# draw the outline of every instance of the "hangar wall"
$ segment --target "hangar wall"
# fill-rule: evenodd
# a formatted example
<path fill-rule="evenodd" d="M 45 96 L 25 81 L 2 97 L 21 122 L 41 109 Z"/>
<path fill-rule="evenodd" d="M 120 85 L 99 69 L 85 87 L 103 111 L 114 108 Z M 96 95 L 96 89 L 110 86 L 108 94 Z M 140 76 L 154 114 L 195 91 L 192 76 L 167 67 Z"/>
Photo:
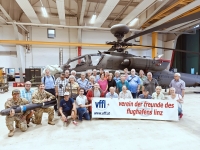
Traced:
<path fill-rule="evenodd" d="M 45 66 L 51 64 L 59 64 L 59 48 L 63 48 L 63 63 L 67 62 L 68 58 L 73 58 L 77 56 L 77 47 L 73 47 L 43 46 L 32 46 L 30 53 L 26 53 L 25 47 L 24 50 L 24 64 L 25 68 L 34 67 L 40 67 Z M 41 41 L 64 42 L 77 42 L 78 36 L 77 29 L 73 29 L 61 28 L 60 29 L 56 28 L 56 38 L 52 39 L 47 38 L 47 27 L 28 27 L 30 40 L 37 41 Z M 83 29 L 82 32 L 82 43 L 104 43 L 107 41 L 113 41 L 117 39 L 108 31 L 87 30 Z M 18 66 L 17 59 L 16 55 L 0 55 L 0 61 L 1 67 L 8 68 L 15 68 L 18 73 Z M 5 40 L 15 40 L 14 33 L 13 27 L 8 25 L 0 27 L 0 39 Z M 147 56 L 151 57 L 151 49 L 147 48 L 146 50 L 137 50 L 129 49 L 129 53 L 142 56 Z M 82 55 L 87 54 L 93 53 L 97 53 L 98 50 L 103 51 L 108 50 L 104 48 L 84 47 L 82 49 Z M 16 51 L 16 47 L 11 45 L 3 45 L 0 47 L 0 51 L 4 50 L 9 51 Z M 152 40 L 151 39 L 151 35 L 144 35 L 142 43 L 146 45 L 151 45 Z M 159 38 L 158 42 L 158 46 L 163 46 L 163 42 Z M 25 36 L 20 34 L 20 39 L 25 39 Z M 163 52 L 162 50 L 158 50 L 158 54 L 162 54 Z M 129 42 L 136 42 L 133 40 Z"/>

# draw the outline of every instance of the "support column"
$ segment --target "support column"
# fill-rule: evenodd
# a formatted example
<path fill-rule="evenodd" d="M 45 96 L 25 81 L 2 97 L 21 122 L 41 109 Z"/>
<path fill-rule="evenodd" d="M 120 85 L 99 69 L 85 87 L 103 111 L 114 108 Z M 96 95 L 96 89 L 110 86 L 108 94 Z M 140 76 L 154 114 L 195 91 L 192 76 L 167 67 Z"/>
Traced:
<path fill-rule="evenodd" d="M 78 42 L 81 43 L 82 43 L 82 30 L 80 29 L 78 29 Z M 77 48 L 78 53 L 78 57 L 82 55 L 81 53 L 82 49 L 81 45 L 80 47 L 79 45 Z M 78 63 L 82 62 L 80 61 L 82 60 L 78 60 Z"/>
<path fill-rule="evenodd" d="M 152 35 L 152 46 L 157 46 L 158 33 L 157 32 L 153 32 Z M 156 57 L 157 55 L 157 48 L 152 48 L 152 58 Z"/>
<path fill-rule="evenodd" d="M 142 45 L 143 39 L 141 35 L 140 38 L 140 45 Z"/>
<path fill-rule="evenodd" d="M 25 70 L 24 65 L 24 61 L 25 61 L 23 56 L 24 54 L 24 48 L 20 45 L 16 45 L 17 57 L 18 62 L 18 66 L 20 78 L 20 82 L 24 82 L 23 75 L 23 71 Z M 13 23 L 13 25 L 15 37 L 16 40 L 19 40 L 19 36 L 18 29 L 16 25 L 16 24 Z"/>

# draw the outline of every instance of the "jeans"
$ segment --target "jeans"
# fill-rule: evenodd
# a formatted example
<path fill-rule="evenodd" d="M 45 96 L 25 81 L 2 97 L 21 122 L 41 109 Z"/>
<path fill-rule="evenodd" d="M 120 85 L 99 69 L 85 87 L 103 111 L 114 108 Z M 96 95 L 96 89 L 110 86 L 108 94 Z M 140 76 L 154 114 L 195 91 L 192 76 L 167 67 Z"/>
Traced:
<path fill-rule="evenodd" d="M 182 115 L 182 108 L 180 107 L 178 107 L 178 117 L 181 113 Z"/>
<path fill-rule="evenodd" d="M 90 120 L 90 116 L 86 108 L 83 108 L 79 107 L 78 109 L 77 107 L 78 116 L 80 121 L 82 121 L 82 117 L 84 117 L 85 120 Z"/>
<path fill-rule="evenodd" d="M 137 95 L 137 93 L 131 93 L 133 98 L 136 99 Z"/>

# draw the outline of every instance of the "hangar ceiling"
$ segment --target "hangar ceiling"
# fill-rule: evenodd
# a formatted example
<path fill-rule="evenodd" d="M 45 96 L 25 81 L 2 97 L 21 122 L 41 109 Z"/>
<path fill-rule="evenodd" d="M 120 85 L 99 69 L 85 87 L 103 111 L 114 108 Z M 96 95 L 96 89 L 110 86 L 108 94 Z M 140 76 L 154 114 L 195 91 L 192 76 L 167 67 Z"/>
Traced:
<path fill-rule="evenodd" d="M 130 25 L 130 28 L 140 30 L 147 29 L 180 17 L 189 15 L 189 14 L 200 11 L 200 0 L 0 0 L 0 24 L 7 24 L 7 22 L 13 21 L 25 23 L 48 24 L 64 25 L 83 26 L 89 26 L 107 28 L 111 27 L 112 25 L 120 23 Z M 185 31 L 199 24 L 200 24 L 200 20 L 194 20 L 196 21 L 189 22 L 171 27 L 164 30 L 171 31 Z M 41 7 L 46 9 L 48 17 L 45 17 Z M 95 16 L 97 17 L 91 24 L 91 18 Z"/>

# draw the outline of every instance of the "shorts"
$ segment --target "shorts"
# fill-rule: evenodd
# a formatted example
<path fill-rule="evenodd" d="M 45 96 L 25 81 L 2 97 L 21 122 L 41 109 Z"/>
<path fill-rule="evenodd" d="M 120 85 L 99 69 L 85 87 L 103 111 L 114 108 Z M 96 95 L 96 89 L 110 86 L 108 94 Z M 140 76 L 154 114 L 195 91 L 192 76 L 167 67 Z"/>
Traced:
<path fill-rule="evenodd" d="M 72 110 L 67 111 L 63 112 L 63 113 L 66 117 L 71 116 L 71 114 Z"/>

